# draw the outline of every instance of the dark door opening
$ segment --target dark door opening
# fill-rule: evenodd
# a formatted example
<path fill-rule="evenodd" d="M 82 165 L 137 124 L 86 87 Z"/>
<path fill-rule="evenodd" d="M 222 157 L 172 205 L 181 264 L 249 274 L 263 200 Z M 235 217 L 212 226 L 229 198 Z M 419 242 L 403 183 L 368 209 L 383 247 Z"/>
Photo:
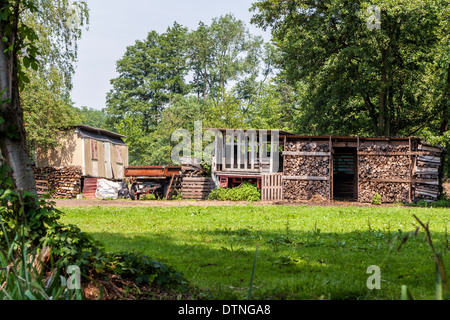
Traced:
<path fill-rule="evenodd" d="M 334 148 L 333 163 L 333 195 L 335 200 L 357 200 L 357 152 L 356 148 L 348 147 L 338 147 Z"/>

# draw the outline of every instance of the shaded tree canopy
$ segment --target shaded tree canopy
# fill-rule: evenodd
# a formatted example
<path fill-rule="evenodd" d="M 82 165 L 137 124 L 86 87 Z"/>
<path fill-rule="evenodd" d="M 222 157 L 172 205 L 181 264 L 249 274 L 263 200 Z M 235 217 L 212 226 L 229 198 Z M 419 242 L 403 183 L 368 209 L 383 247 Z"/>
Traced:
<path fill-rule="evenodd" d="M 255 2 L 251 9 L 255 11 L 252 22 L 263 28 L 271 28 L 274 42 L 281 51 L 280 67 L 283 77 L 293 86 L 301 85 L 304 90 L 299 106 L 297 124 L 303 124 L 303 133 L 379 135 L 386 136 L 411 134 L 424 123 L 429 124 L 433 121 L 444 123 L 448 122 L 448 112 L 443 112 L 448 102 L 444 97 L 448 92 L 448 68 L 449 1 L 405 1 L 399 0 L 365 1 L 310 0 L 288 1 L 263 0 Z M 376 5 L 380 10 L 380 29 L 370 27 L 371 5 Z"/>

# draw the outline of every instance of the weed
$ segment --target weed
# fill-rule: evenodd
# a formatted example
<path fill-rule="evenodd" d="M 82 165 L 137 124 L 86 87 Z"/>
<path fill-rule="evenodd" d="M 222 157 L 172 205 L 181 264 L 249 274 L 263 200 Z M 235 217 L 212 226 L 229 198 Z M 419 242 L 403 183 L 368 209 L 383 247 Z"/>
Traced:
<path fill-rule="evenodd" d="M 380 194 L 377 193 L 376 192 L 372 198 L 371 203 L 375 205 L 380 205 L 382 200 L 382 198 Z"/>

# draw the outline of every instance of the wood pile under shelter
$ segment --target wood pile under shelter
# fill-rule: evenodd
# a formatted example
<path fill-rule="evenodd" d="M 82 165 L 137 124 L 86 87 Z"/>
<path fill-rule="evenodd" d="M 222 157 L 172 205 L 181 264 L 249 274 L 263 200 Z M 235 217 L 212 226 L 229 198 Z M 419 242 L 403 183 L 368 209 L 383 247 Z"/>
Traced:
<path fill-rule="evenodd" d="M 323 137 L 286 136 L 284 145 L 283 194 L 285 200 L 307 200 L 316 199 L 339 200 L 356 200 L 360 202 L 371 202 L 375 194 L 381 195 L 381 201 L 386 203 L 405 202 L 411 202 L 420 200 L 431 201 L 437 200 L 442 191 L 442 178 L 444 158 L 444 149 L 432 146 L 417 138 Z"/>
<path fill-rule="evenodd" d="M 39 168 L 35 167 L 33 168 L 35 176 L 35 179 L 38 196 L 41 196 L 47 193 L 51 193 L 51 198 L 75 198 L 81 191 L 81 186 L 82 170 L 81 166 L 67 166 L 65 167 L 43 167 Z"/>
<path fill-rule="evenodd" d="M 289 200 L 309 200 L 312 196 L 318 196 L 328 200 L 330 192 L 330 181 L 329 176 L 331 155 L 329 142 L 323 142 L 319 143 L 311 141 L 291 141 L 286 143 L 283 154 L 284 160 L 283 188 L 284 199 Z"/>
<path fill-rule="evenodd" d="M 300 136 L 284 131 L 271 130 L 209 129 L 216 131 L 216 136 L 212 158 L 212 177 L 217 187 L 233 187 L 245 181 L 256 182 L 262 193 L 262 200 L 326 200 L 347 200 L 363 202 L 371 202 L 376 194 L 381 195 L 381 201 L 387 203 L 404 202 L 412 202 L 420 200 L 431 201 L 437 200 L 443 191 L 442 184 L 445 149 L 431 145 L 416 137 L 347 137 L 325 136 Z"/>

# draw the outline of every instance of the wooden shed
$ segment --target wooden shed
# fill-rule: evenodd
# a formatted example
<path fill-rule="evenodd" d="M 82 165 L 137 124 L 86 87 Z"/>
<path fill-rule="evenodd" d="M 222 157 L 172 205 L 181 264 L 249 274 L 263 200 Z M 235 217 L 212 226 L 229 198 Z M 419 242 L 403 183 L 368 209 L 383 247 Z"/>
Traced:
<path fill-rule="evenodd" d="M 380 194 L 383 202 L 410 202 L 420 200 L 435 201 L 442 192 L 442 183 L 444 156 L 444 149 L 433 146 L 415 137 L 400 137 L 390 138 L 368 137 L 300 136 L 281 131 L 267 130 L 267 138 L 261 137 L 259 131 L 252 130 L 253 135 L 243 130 L 230 131 L 226 134 L 224 129 L 217 129 L 223 134 L 216 138 L 212 174 L 217 186 L 229 187 L 246 180 L 257 182 L 262 192 L 262 200 L 350 200 L 362 202 L 370 202 L 375 194 Z M 279 154 L 279 165 L 273 167 L 272 163 Z M 219 164 L 218 157 L 222 159 Z"/>
<path fill-rule="evenodd" d="M 36 162 L 35 175 L 38 194 L 42 194 L 55 189 L 54 197 L 65 197 L 72 198 L 82 192 L 86 198 L 95 198 L 95 192 L 97 185 L 97 179 L 102 178 L 120 181 L 124 179 L 124 169 L 128 164 L 128 148 L 123 140 L 125 136 L 106 130 L 83 125 L 77 125 L 62 133 L 60 137 L 60 146 L 52 150 L 44 151 L 38 148 L 36 152 Z"/>
<path fill-rule="evenodd" d="M 107 130 L 95 128 L 84 125 L 78 125 L 65 132 L 61 136 L 61 147 L 46 152 L 36 149 L 36 161 L 37 167 L 55 167 L 78 166 L 82 167 L 82 175 L 85 177 L 103 178 L 115 180 L 122 180 L 124 177 L 124 167 L 128 166 L 128 148 L 123 140 L 124 136 Z"/>

